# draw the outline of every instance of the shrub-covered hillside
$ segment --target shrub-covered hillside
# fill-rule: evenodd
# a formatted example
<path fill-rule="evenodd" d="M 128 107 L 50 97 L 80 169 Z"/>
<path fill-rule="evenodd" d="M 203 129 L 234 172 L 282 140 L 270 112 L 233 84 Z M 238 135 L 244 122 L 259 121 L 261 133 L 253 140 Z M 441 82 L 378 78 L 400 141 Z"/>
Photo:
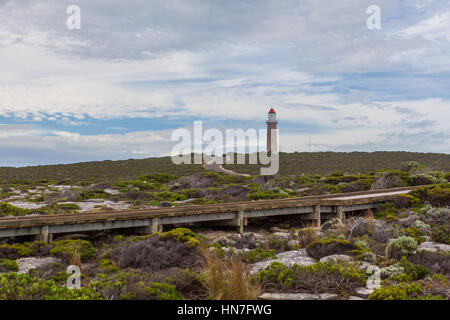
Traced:
<path fill-rule="evenodd" d="M 60 165 L 53 165 L 22 167 L 21 168 L 5 167 L 0 168 L 0 181 L 6 182 L 17 181 L 30 181 L 35 182 L 41 180 L 59 181 L 70 178 L 73 183 L 88 182 L 92 183 L 114 181 L 120 179 L 133 179 L 141 175 L 152 173 L 161 173 L 181 176 L 203 171 L 203 167 L 199 165 L 174 165 L 169 157 L 134 160 L 108 161 L 110 160 Z M 319 152 L 317 153 L 281 153 L 279 175 L 323 174 L 330 174 L 336 171 L 351 173 L 372 172 L 384 168 L 400 169 L 402 162 L 411 161 L 416 161 L 434 170 L 450 172 L 450 155 L 444 154 L 397 152 L 375 152 L 371 153 L 361 152 L 342 153 L 336 152 Z M 225 167 L 236 171 L 252 174 L 259 174 L 259 165 L 225 165 Z"/>

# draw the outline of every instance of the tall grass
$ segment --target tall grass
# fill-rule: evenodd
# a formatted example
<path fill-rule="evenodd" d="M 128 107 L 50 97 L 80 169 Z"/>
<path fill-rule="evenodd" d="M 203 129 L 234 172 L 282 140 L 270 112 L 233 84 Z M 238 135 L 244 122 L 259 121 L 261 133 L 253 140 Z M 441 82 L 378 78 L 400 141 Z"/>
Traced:
<path fill-rule="evenodd" d="M 223 260 L 214 253 L 212 253 L 206 249 L 201 251 L 205 259 L 202 266 L 202 280 L 204 285 L 208 292 L 209 299 L 218 300 L 255 300 L 260 294 L 260 288 L 255 278 L 251 276 L 245 264 L 240 259 Z"/>

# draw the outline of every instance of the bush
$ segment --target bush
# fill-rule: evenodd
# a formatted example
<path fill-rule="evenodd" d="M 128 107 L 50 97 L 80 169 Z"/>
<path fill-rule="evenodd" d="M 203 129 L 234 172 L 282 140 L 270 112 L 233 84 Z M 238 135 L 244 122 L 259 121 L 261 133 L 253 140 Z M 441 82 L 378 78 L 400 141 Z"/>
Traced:
<path fill-rule="evenodd" d="M 171 284 L 163 283 L 152 282 L 149 287 L 145 287 L 145 291 L 146 291 L 150 294 L 156 297 L 157 300 L 182 300 L 183 296 L 176 290 L 176 286 Z"/>
<path fill-rule="evenodd" d="M 170 231 L 162 233 L 160 236 L 161 239 L 172 238 L 179 242 L 184 243 L 189 247 L 194 247 L 199 245 L 202 240 L 203 242 L 203 238 L 195 233 L 191 230 L 187 228 L 175 228 Z"/>
<path fill-rule="evenodd" d="M 241 255 L 243 260 L 249 263 L 254 263 L 259 261 L 272 259 L 276 259 L 277 257 L 275 254 L 273 249 L 271 250 L 265 250 L 261 248 L 259 248 L 246 252 L 242 252 Z"/>
<path fill-rule="evenodd" d="M 409 280 L 420 280 L 425 278 L 430 272 L 426 267 L 414 264 L 410 262 L 405 258 L 407 257 L 402 257 L 401 262 L 400 260 L 399 265 L 404 269 L 404 273 L 411 279 Z"/>
<path fill-rule="evenodd" d="M 0 202 L 0 216 L 18 216 L 27 215 L 32 213 L 32 210 L 28 209 L 19 208 L 14 206 L 7 203 Z"/>
<path fill-rule="evenodd" d="M 430 204 L 434 206 L 450 206 L 450 183 L 444 183 L 430 186 L 422 187 L 417 189 L 412 192 L 412 195 L 420 199 L 422 203 L 426 203 Z"/>
<path fill-rule="evenodd" d="M 9 244 L 4 244 L 0 245 L 0 258 L 16 259 L 22 257 L 43 254 L 43 255 L 47 254 L 48 246 L 46 243 L 38 241 L 32 242 L 17 243 Z"/>
<path fill-rule="evenodd" d="M 411 284 L 401 283 L 402 284 L 389 286 L 377 289 L 369 296 L 369 300 L 410 300 L 419 297 L 422 293 L 422 287 L 420 284 L 412 283 Z"/>
<path fill-rule="evenodd" d="M 409 208 L 417 206 L 420 204 L 420 200 L 417 198 L 411 195 L 407 194 L 399 194 L 401 195 L 396 195 L 392 200 L 392 202 L 396 208 Z"/>
<path fill-rule="evenodd" d="M 366 281 L 366 277 L 364 272 L 358 269 L 356 265 L 344 263 L 339 264 L 335 264 L 331 262 L 321 263 L 321 262 L 308 266 L 300 266 L 296 264 L 290 267 L 288 267 L 279 262 L 272 262 L 270 266 L 265 269 L 258 272 L 257 279 L 265 290 L 271 292 L 302 292 L 306 291 L 319 292 L 336 292 L 351 291 L 364 285 Z"/>
<path fill-rule="evenodd" d="M 434 252 L 422 250 L 415 254 L 409 256 L 407 259 L 412 263 L 424 266 L 428 268 L 431 271 L 435 273 L 450 274 L 450 252 Z"/>
<path fill-rule="evenodd" d="M 23 274 L 18 274 L 14 272 L 6 274 L 0 274 L 0 300 L 95 300 L 100 299 L 100 295 L 93 290 L 88 288 L 82 288 L 74 290 L 67 287 L 61 287 L 51 280 L 43 280 Z"/>
<path fill-rule="evenodd" d="M 395 248 L 396 249 L 400 251 L 401 251 L 402 255 L 406 255 L 407 256 L 413 253 L 417 250 L 418 246 L 418 244 L 417 240 L 409 236 L 402 236 L 400 237 L 395 239 L 391 239 L 391 240 L 388 245 L 388 247 L 391 253 L 395 256 L 396 256 Z"/>
<path fill-rule="evenodd" d="M 183 268 L 193 267 L 199 263 L 199 255 L 197 249 L 188 246 L 184 243 L 176 240 L 173 237 L 161 238 L 156 235 L 144 240 L 113 249 L 110 254 L 111 258 L 122 268 L 143 268 L 151 270 L 161 270 L 174 267 Z"/>
<path fill-rule="evenodd" d="M 75 255 L 79 254 L 80 258 L 85 261 L 92 257 L 95 254 L 96 250 L 89 241 L 79 239 L 75 240 L 61 240 L 52 242 L 51 244 L 53 247 L 50 251 L 51 255 L 61 256 L 67 259 L 71 259 Z"/>
<path fill-rule="evenodd" d="M 321 239 L 323 240 L 318 240 L 311 243 L 306 247 L 306 250 L 309 256 L 310 256 L 317 260 L 323 257 L 335 254 L 351 254 L 353 250 L 360 250 L 363 249 L 354 244 L 346 240 L 340 239 Z"/>
<path fill-rule="evenodd" d="M 431 237 L 433 241 L 450 245 L 450 223 L 445 223 L 442 225 L 437 225 L 433 226 L 432 233 Z"/>
<path fill-rule="evenodd" d="M 19 269 L 17 262 L 14 260 L 4 259 L 0 259 L 0 272 L 7 272 L 14 271 L 18 271 Z"/>

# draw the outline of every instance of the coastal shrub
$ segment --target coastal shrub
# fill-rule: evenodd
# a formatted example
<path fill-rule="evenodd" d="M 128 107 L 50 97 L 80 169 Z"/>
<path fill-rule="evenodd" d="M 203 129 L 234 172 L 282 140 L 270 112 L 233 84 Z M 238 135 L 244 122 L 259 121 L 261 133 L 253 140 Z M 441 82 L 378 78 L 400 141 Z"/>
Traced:
<path fill-rule="evenodd" d="M 25 209 L 16 207 L 7 203 L 0 202 L 0 216 L 18 216 L 27 215 L 32 213 L 32 210 L 30 209 Z"/>
<path fill-rule="evenodd" d="M 165 283 L 152 282 L 149 286 L 145 287 L 145 291 L 154 296 L 158 300 L 182 300 L 183 296 L 177 291 L 176 286 L 171 284 Z"/>
<path fill-rule="evenodd" d="M 202 240 L 203 242 L 203 237 L 200 236 L 195 233 L 191 230 L 187 228 L 176 228 L 166 232 L 165 232 L 159 235 L 161 239 L 172 238 L 179 242 L 185 243 L 188 247 L 194 247 L 199 245 Z"/>
<path fill-rule="evenodd" d="M 431 236 L 433 241 L 450 245 L 450 222 L 448 222 L 441 225 L 434 225 L 432 229 L 432 233 Z"/>
<path fill-rule="evenodd" d="M 366 273 L 358 269 L 356 265 L 345 263 L 335 264 L 331 262 L 321 263 L 321 262 L 308 266 L 300 266 L 296 264 L 290 267 L 288 267 L 279 262 L 272 262 L 267 268 L 258 272 L 257 278 L 263 289 L 270 292 L 302 292 L 306 291 L 321 292 L 336 292 L 351 291 L 364 285 L 366 281 Z"/>
<path fill-rule="evenodd" d="M 243 260 L 249 263 L 254 263 L 259 261 L 272 259 L 276 259 L 277 257 L 275 254 L 273 249 L 269 250 L 266 250 L 261 248 L 257 248 L 246 252 L 241 252 L 241 256 Z"/>
<path fill-rule="evenodd" d="M 309 244 L 306 248 L 307 254 L 317 260 L 323 257 L 336 254 L 350 254 L 354 250 L 363 249 L 354 244 L 349 241 L 342 239 L 320 239 L 322 240 L 317 240 Z"/>
<path fill-rule="evenodd" d="M 420 204 L 420 200 L 418 198 L 408 194 L 401 194 L 393 197 L 391 201 L 397 209 L 398 208 L 409 208 L 417 206 Z"/>
<path fill-rule="evenodd" d="M 35 241 L 33 242 L 25 242 L 21 243 L 19 242 L 11 244 L 4 244 L 0 245 L 0 258 L 16 259 L 22 257 L 30 256 L 35 255 L 43 255 L 48 254 L 48 246 L 46 243 L 39 241 Z"/>
<path fill-rule="evenodd" d="M 421 284 L 411 283 L 401 283 L 401 284 L 384 287 L 375 290 L 369 297 L 370 300 L 410 300 L 419 297 L 422 293 L 423 290 Z"/>
<path fill-rule="evenodd" d="M 196 248 L 188 246 L 189 241 L 185 243 L 178 241 L 173 237 L 161 238 L 157 236 L 153 236 L 146 239 L 113 249 L 110 254 L 111 259 L 122 268 L 143 268 L 151 270 L 159 270 L 176 267 L 181 268 L 185 268 L 192 267 L 199 264 L 199 254 Z"/>
<path fill-rule="evenodd" d="M 60 286 L 51 280 L 44 280 L 31 277 L 25 274 L 18 274 L 14 272 L 0 274 L 0 300 L 96 300 L 100 299 L 100 295 L 90 288 L 82 288 L 74 290 L 64 286 Z"/>
<path fill-rule="evenodd" d="M 0 273 L 3 272 L 18 271 L 18 265 L 16 261 L 15 260 L 5 259 L 0 259 Z"/>
<path fill-rule="evenodd" d="M 423 250 L 407 257 L 408 261 L 415 264 L 423 266 L 427 268 L 431 271 L 435 273 L 450 274 L 450 252 L 435 252 Z"/>
<path fill-rule="evenodd" d="M 408 236 L 401 236 L 401 237 L 393 239 L 392 238 L 388 245 L 389 250 L 391 253 L 391 255 L 396 256 L 397 251 L 400 251 L 402 255 L 406 255 L 407 256 L 413 253 L 417 250 L 418 246 L 418 243 L 416 239 L 412 237 Z"/>
<path fill-rule="evenodd" d="M 450 183 L 444 183 L 428 186 L 422 187 L 415 190 L 410 194 L 420 199 L 422 203 L 427 203 L 434 206 L 450 206 Z"/>
<path fill-rule="evenodd" d="M 71 259 L 75 255 L 78 253 L 82 261 L 85 261 L 91 258 L 95 254 L 96 250 L 89 241 L 79 239 L 73 240 L 70 239 L 66 240 L 53 241 L 50 245 L 54 247 L 50 250 L 50 254 L 63 257 L 67 259 Z"/>

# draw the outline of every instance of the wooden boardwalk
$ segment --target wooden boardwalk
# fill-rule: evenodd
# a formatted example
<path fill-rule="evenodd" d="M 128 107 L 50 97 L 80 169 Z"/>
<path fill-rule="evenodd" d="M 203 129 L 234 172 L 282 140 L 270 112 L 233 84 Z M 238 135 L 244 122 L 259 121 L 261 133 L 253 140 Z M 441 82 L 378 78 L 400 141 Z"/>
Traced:
<path fill-rule="evenodd" d="M 400 194 L 406 194 L 419 187 L 405 187 L 372 191 L 357 192 L 272 200 L 237 202 L 202 205 L 192 205 L 180 207 L 157 208 L 137 210 L 111 211 L 71 214 L 64 214 L 48 216 L 25 216 L 0 218 L 0 238 L 26 236 L 35 235 L 43 241 L 47 242 L 51 239 L 53 234 L 108 230 L 129 228 L 146 227 L 149 232 L 161 231 L 163 225 L 182 224 L 211 221 L 223 221 L 230 220 L 235 222 L 238 227 L 238 232 L 242 232 L 248 219 L 271 216 L 300 215 L 300 219 L 315 220 L 319 227 L 322 220 L 337 216 L 341 218 L 345 217 L 345 212 L 363 210 L 375 208 L 381 203 L 385 202 Z"/>

